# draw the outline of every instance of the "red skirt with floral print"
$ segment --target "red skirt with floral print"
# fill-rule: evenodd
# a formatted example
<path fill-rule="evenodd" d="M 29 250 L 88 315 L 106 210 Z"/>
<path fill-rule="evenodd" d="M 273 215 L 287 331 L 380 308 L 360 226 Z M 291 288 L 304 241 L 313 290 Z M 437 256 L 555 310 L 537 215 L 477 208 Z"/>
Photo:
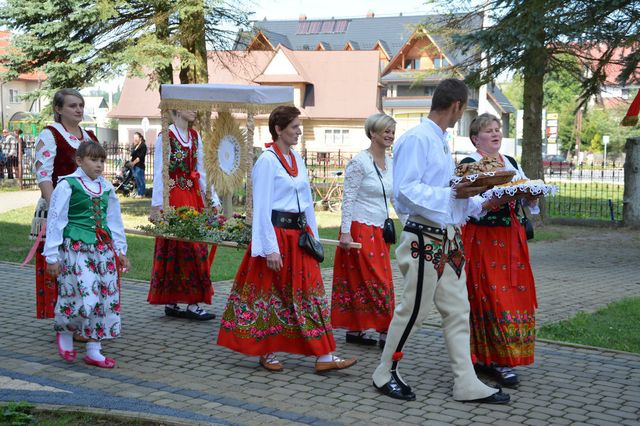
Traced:
<path fill-rule="evenodd" d="M 298 246 L 300 231 L 296 229 L 285 229 L 276 227 L 275 231 L 283 263 L 282 268 L 278 273 L 266 267 L 266 257 L 251 257 L 251 244 L 247 249 L 234 281 L 222 318 L 217 344 L 247 355 L 256 356 L 274 352 L 281 352 L 306 355 L 324 355 L 336 350 L 330 322 L 329 307 L 318 262 Z"/>
<path fill-rule="evenodd" d="M 381 228 L 353 221 L 351 225 L 351 235 L 354 241 L 362 244 L 362 249 L 347 249 L 337 248 L 334 262 L 331 319 L 333 328 L 343 328 L 354 331 L 362 331 L 372 328 L 378 331 L 386 331 L 392 318 L 395 305 L 395 301 L 389 245 L 384 241 Z"/>
<path fill-rule="evenodd" d="M 471 351 L 477 359 L 485 364 L 495 363 L 502 366 L 527 365 L 533 363 L 536 332 L 535 327 L 535 311 L 537 307 L 535 284 L 530 264 L 528 248 L 524 228 L 512 212 L 511 226 L 480 226 L 473 224 L 465 225 L 462 232 L 466 261 L 467 286 L 470 305 Z"/>
<path fill-rule="evenodd" d="M 210 268 L 217 245 L 212 246 L 212 255 L 209 257 L 207 244 L 183 242 L 161 238 L 156 238 L 150 288 L 148 296 L 148 303 L 156 304 L 189 303 L 187 304 L 203 303 L 210 304 L 214 293 L 210 277 Z M 201 210 L 204 206 L 197 184 L 195 187 L 187 191 L 177 188 L 172 189 L 170 193 L 170 206 L 189 206 Z"/>

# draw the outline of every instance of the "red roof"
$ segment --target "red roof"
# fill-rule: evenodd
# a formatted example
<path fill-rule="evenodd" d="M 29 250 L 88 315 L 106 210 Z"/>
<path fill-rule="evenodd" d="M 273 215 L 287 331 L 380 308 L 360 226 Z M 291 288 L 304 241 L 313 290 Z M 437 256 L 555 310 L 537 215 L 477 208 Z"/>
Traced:
<path fill-rule="evenodd" d="M 0 55 L 4 55 L 10 50 L 11 46 L 11 33 L 8 31 L 0 31 Z M 37 71 L 38 72 L 20 74 L 16 80 L 39 81 L 46 80 L 46 76 L 43 72 Z M 0 72 L 6 71 L 6 68 L 0 65 Z"/>
<path fill-rule="evenodd" d="M 621 47 L 615 49 L 609 63 L 605 67 L 606 76 L 605 85 L 611 85 L 618 86 L 621 84 L 616 80 L 622 71 L 623 67 L 623 61 L 625 57 L 636 51 L 636 50 L 629 47 Z M 603 45 L 591 48 L 587 53 L 589 57 L 593 58 L 592 67 L 598 66 L 596 61 L 600 59 L 605 51 L 606 47 Z M 629 84 L 640 83 L 640 68 L 637 68 L 633 74 L 630 77 L 626 83 Z"/>

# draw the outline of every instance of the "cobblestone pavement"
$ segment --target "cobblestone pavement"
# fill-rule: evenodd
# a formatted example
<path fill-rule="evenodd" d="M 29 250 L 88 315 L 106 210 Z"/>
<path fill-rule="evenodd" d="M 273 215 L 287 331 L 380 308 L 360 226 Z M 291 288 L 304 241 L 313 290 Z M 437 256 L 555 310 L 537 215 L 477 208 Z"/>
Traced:
<path fill-rule="evenodd" d="M 377 394 L 371 385 L 371 374 L 378 360 L 380 350 L 344 344 L 344 332 L 337 331 L 338 355 L 359 358 L 358 364 L 347 370 L 320 375 L 313 373 L 313 358 L 284 355 L 285 372 L 272 374 L 258 367 L 256 358 L 245 357 L 214 345 L 220 320 L 202 323 L 165 318 L 161 308 L 146 304 L 147 283 L 122 281 L 123 338 L 105 343 L 105 352 L 119 361 L 114 371 L 85 366 L 79 359 L 73 364 L 64 363 L 57 355 L 50 320 L 34 320 L 34 270 L 0 262 L 0 298 L 6 306 L 0 312 L 0 401 L 26 400 L 34 403 L 85 407 L 146 414 L 185 424 L 455 424 L 527 425 L 568 424 L 610 424 L 637 425 L 640 420 L 640 355 L 538 342 L 535 365 L 519 368 L 522 384 L 511 392 L 513 402 L 507 406 L 491 406 L 454 402 L 451 397 L 451 377 L 437 315 L 429 316 L 429 324 L 417 333 L 407 345 L 401 367 L 404 376 L 418 394 L 417 402 L 399 402 Z M 626 230 L 579 229 L 570 238 L 556 242 L 539 242 L 531 245 L 531 256 L 538 287 L 540 324 L 565 318 L 580 310 L 591 311 L 623 297 L 640 294 L 640 233 Z M 217 283 L 212 310 L 220 314 L 230 288 L 230 282 Z M 324 270 L 327 285 L 332 271 Z M 401 292 L 400 280 L 396 279 L 397 292 Z"/>

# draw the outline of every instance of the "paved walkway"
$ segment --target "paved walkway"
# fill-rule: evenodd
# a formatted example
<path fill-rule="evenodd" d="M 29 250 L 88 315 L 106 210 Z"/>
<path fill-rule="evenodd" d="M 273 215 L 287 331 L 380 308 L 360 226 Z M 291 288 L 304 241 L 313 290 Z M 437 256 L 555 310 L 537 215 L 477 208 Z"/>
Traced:
<path fill-rule="evenodd" d="M 0 214 L 10 210 L 30 206 L 35 206 L 40 196 L 40 190 L 26 190 L 22 191 L 0 191 Z"/>
<path fill-rule="evenodd" d="M 418 332 L 406 348 L 401 372 L 419 396 L 415 402 L 399 402 L 377 394 L 371 386 L 371 375 L 379 356 L 379 349 L 344 344 L 344 332 L 335 333 L 340 356 L 358 356 L 359 364 L 348 370 L 321 375 L 313 374 L 313 359 L 297 356 L 283 356 L 286 372 L 272 375 L 257 366 L 257 360 L 215 346 L 219 319 L 204 324 L 166 318 L 160 308 L 146 304 L 147 283 L 126 281 L 122 282 L 123 338 L 106 343 L 106 352 L 119 360 L 115 370 L 91 369 L 78 360 L 72 365 L 64 363 L 57 355 L 50 321 L 34 320 L 34 270 L 18 268 L 15 264 L 0 263 L 0 298 L 6 306 L 0 313 L 0 401 L 25 400 L 35 403 L 78 406 L 144 414 L 148 417 L 190 424 L 435 424 L 546 425 L 550 424 L 637 425 L 640 421 L 640 355 L 538 342 L 535 365 L 519 368 L 522 384 L 512 393 L 513 402 L 507 406 L 487 406 L 454 402 L 451 397 L 452 378 L 436 314 L 429 317 L 430 324 Z M 540 324 L 565 318 L 580 310 L 591 311 L 623 297 L 640 294 L 640 233 L 625 230 L 569 229 L 573 237 L 557 242 L 539 242 L 531 245 L 531 256 L 537 281 Z M 231 283 L 217 283 L 212 311 L 221 313 Z M 325 271 L 326 284 L 330 282 L 330 269 Z"/>

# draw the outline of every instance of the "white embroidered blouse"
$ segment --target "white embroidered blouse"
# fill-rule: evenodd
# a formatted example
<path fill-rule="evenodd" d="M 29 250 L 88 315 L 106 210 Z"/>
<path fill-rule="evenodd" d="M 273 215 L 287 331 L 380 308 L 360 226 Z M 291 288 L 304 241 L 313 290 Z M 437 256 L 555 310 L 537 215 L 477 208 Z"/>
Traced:
<path fill-rule="evenodd" d="M 34 173 L 38 184 L 47 181 L 52 181 L 54 162 L 57 150 L 54 135 L 49 129 L 44 129 L 38 136 L 35 146 L 36 147 L 34 167 Z M 50 125 L 59 131 L 69 145 L 75 149 L 77 149 L 83 140 L 92 140 L 84 129 L 82 129 L 82 140 L 80 140 L 66 131 L 62 124 L 57 122 Z"/>
<path fill-rule="evenodd" d="M 253 211 L 252 230 L 251 253 L 253 257 L 260 256 L 264 257 L 273 253 L 280 253 L 274 228 L 271 221 L 272 210 L 295 213 L 299 211 L 296 196 L 296 189 L 300 206 L 300 211 L 305 213 L 307 222 L 313 233 L 315 238 L 319 238 L 312 197 L 307 171 L 302 156 L 292 149 L 290 154 L 295 156 L 298 169 L 297 177 L 291 177 L 280 163 L 272 148 L 269 148 L 260 155 L 253 168 L 252 174 L 253 192 Z M 291 164 L 290 157 L 284 157 Z"/>
<path fill-rule="evenodd" d="M 60 182 L 52 193 L 48 216 L 45 245 L 43 252 L 47 263 L 52 264 L 60 260 L 59 249 L 63 242 L 63 232 L 68 223 L 69 204 L 72 192 L 71 187 L 64 177 L 77 177 L 82 178 L 83 183 L 88 188 L 84 191 L 90 196 L 100 195 L 105 191 L 111 190 L 108 201 L 107 214 L 107 224 L 112 234 L 113 244 L 117 254 L 122 254 L 126 255 L 127 249 L 124 227 L 122 220 L 120 205 L 114 190 L 113 185 L 101 176 L 94 180 L 88 177 L 80 167 L 75 172 L 69 175 L 60 177 Z"/>
<path fill-rule="evenodd" d="M 353 221 L 382 228 L 387 215 L 381 181 L 375 169 L 372 155 L 368 150 L 364 150 L 355 156 L 347 165 L 345 173 L 341 228 L 341 233 L 349 233 Z M 388 208 L 393 189 L 392 181 L 393 175 L 392 162 L 389 156 L 385 156 L 385 171 L 377 167 L 381 174 Z"/>

